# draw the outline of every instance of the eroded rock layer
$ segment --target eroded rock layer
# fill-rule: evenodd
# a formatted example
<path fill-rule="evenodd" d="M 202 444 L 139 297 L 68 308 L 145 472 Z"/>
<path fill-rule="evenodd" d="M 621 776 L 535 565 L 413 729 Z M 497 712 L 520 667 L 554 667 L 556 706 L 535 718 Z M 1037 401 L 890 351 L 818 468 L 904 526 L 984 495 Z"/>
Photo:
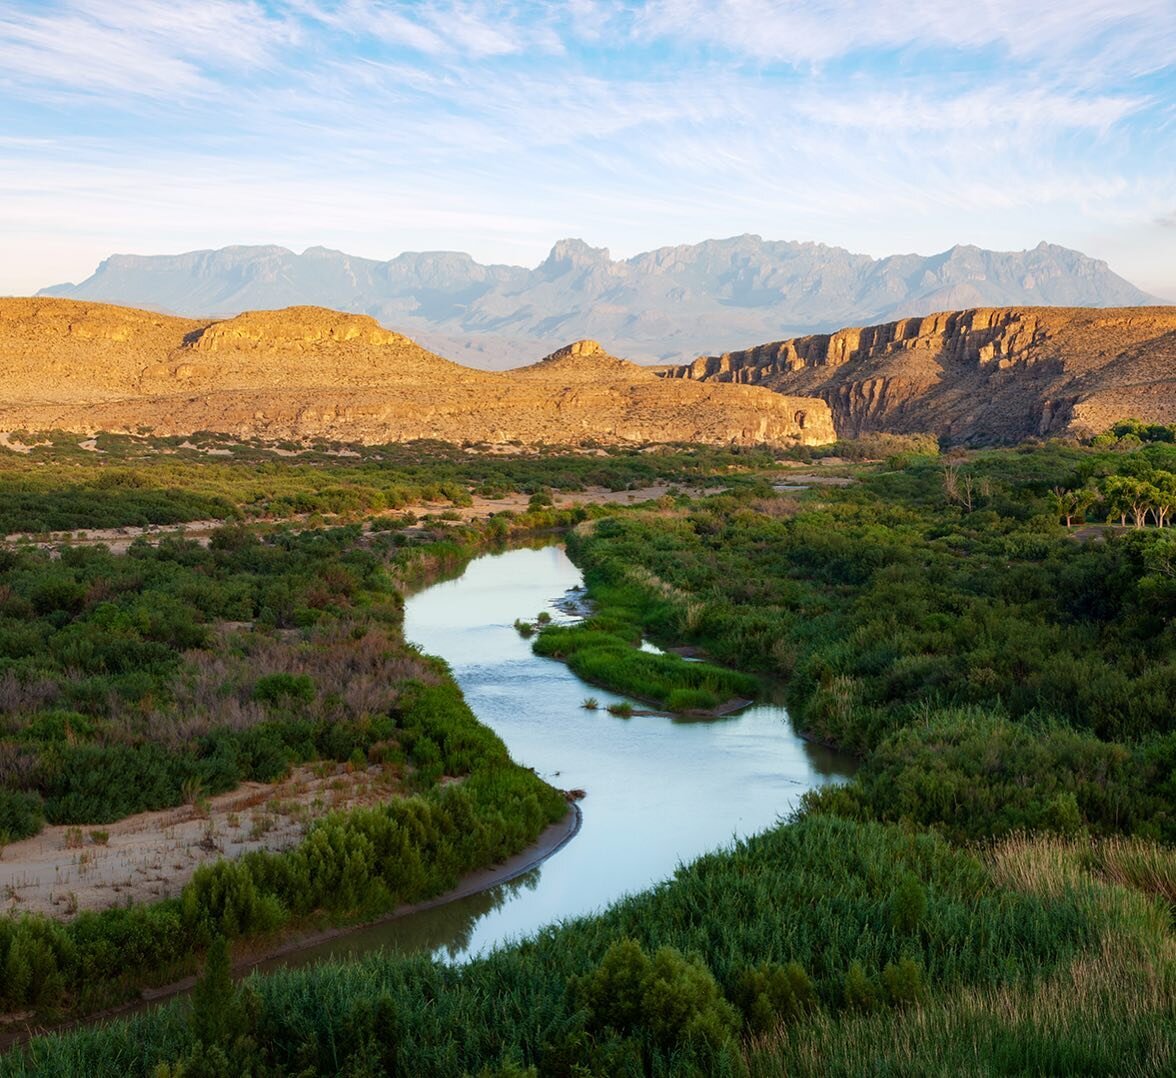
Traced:
<path fill-rule="evenodd" d="M 247 313 L 222 321 L 179 319 L 103 304 L 39 298 L 0 300 L 0 430 L 149 431 L 166 436 L 208 430 L 269 439 L 323 438 L 369 443 L 429 438 L 460 442 L 575 444 L 589 440 L 612 444 L 662 442 L 820 444 L 834 439 L 830 409 L 819 399 L 795 399 L 755 387 L 663 382 L 652 371 L 608 355 L 596 342 L 578 342 L 531 366 L 500 373 L 468 369 L 434 354 L 368 318 L 309 306 Z"/>
<path fill-rule="evenodd" d="M 847 437 L 875 431 L 933 432 L 955 442 L 1014 441 L 1028 436 L 1099 431 L 1121 418 L 1137 417 L 1150 422 L 1176 423 L 1176 307 L 1090 308 L 1023 307 L 971 309 L 786 340 L 699 360 L 665 372 L 667 379 L 768 387 L 783 394 L 820 397 L 831 407 L 838 433 Z"/>

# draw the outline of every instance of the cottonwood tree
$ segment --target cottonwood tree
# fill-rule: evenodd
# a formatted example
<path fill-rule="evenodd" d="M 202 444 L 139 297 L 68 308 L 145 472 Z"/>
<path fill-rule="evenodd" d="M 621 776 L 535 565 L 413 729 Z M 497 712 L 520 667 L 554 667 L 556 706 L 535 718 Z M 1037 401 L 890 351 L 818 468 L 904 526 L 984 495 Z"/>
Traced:
<path fill-rule="evenodd" d="M 1131 515 L 1135 529 L 1145 527 L 1152 502 L 1152 485 L 1142 480 L 1123 476 L 1110 476 L 1103 485 L 1103 499 L 1109 510 L 1109 517 L 1118 516 L 1121 524 L 1125 524 L 1127 516 Z"/>
<path fill-rule="evenodd" d="M 1098 493 L 1088 488 L 1068 489 L 1060 487 L 1053 487 L 1052 492 L 1058 516 L 1062 518 L 1067 528 L 1071 527 L 1074 517 L 1084 515 L 1086 510 L 1096 499 Z"/>
<path fill-rule="evenodd" d="M 1165 472 L 1157 472 L 1150 484 L 1151 511 L 1157 527 L 1163 528 L 1176 503 L 1176 474 Z"/>

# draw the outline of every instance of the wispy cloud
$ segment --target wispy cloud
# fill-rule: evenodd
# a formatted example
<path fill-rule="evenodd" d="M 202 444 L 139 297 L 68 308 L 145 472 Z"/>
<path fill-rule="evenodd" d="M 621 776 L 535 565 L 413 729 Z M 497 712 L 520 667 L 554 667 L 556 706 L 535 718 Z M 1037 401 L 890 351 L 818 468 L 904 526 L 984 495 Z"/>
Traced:
<path fill-rule="evenodd" d="M 367 0 L 344 0 L 335 3 L 310 1 L 293 4 L 294 9 L 317 24 L 393 47 L 401 47 L 441 58 L 459 56 L 472 60 L 515 55 L 527 51 L 562 53 L 564 44 L 551 16 L 553 5 L 493 3 L 486 0 L 442 0 L 410 5 Z"/>
<path fill-rule="evenodd" d="M 469 249 L 481 257 L 533 261 L 554 237 L 576 233 L 620 251 L 746 230 L 784 238 L 822 239 L 875 253 L 946 247 L 958 240 L 1015 248 L 1047 238 L 1073 245 L 1129 233 L 1142 264 L 1158 264 L 1157 236 L 1169 241 L 1176 195 L 1176 40 L 1170 0 L 985 1 L 979 9 L 960 0 L 670 0 L 546 3 L 535 0 L 0 0 L 0 233 L 29 249 L 39 236 L 82 236 L 127 251 L 275 239 L 294 247 L 321 243 L 387 256 L 406 246 Z"/>
<path fill-rule="evenodd" d="M 636 31 L 650 37 L 692 42 L 758 59 L 800 64 L 825 62 L 867 50 L 950 48 L 957 51 L 996 47 L 1012 58 L 1040 57 L 1051 63 L 1068 62 L 1078 52 L 1129 62 L 1128 72 L 1138 74 L 1170 64 L 1176 38 L 1170 0 L 1127 0 L 1112 6 L 1101 0 L 1071 0 L 1066 5 L 1046 0 L 923 0 L 652 0 L 633 11 Z"/>
<path fill-rule="evenodd" d="M 258 4 L 244 0 L 68 0 L 0 13 L 0 67 L 4 80 L 34 90 L 44 87 L 56 93 L 71 91 L 116 95 L 178 97 L 219 92 L 218 72 L 277 66 L 280 48 L 297 40 L 300 31 L 295 24 L 274 18 Z"/>

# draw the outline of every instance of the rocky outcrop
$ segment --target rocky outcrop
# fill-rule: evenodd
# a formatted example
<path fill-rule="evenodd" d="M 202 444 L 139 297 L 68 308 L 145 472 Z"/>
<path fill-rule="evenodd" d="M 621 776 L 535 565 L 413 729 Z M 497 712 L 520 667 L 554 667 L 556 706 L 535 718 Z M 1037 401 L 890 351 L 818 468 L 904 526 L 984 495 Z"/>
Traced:
<path fill-rule="evenodd" d="M 579 341 L 528 367 L 500 373 L 470 369 L 451 362 L 365 316 L 311 307 L 254 312 L 219 321 L 175 319 L 126 308 L 56 299 L 0 300 L 0 430 L 150 431 L 167 436 L 209 430 L 274 440 L 323 438 L 369 443 L 434 438 L 452 442 L 550 444 L 699 442 L 717 444 L 817 444 L 833 440 L 832 416 L 823 401 L 782 396 L 762 388 L 681 382 L 669 385 L 649 370 L 610 355 L 596 342 Z"/>
<path fill-rule="evenodd" d="M 1152 422 L 1176 423 L 1176 306 L 1110 309 L 1026 307 L 970 309 L 791 339 L 698 360 L 663 372 L 667 379 L 760 386 L 785 394 L 820 397 L 830 406 L 839 435 L 853 436 L 876 431 L 935 432 L 953 442 L 1010 442 L 1028 436 L 1101 430 L 1116 420 L 1133 415 Z"/>
<path fill-rule="evenodd" d="M 618 416 L 616 429 L 622 441 L 683 441 L 707 443 L 827 444 L 835 439 L 831 413 L 820 399 L 774 395 L 754 386 L 710 386 L 693 382 L 676 383 L 675 391 L 689 386 L 691 393 L 667 396 L 667 385 L 651 369 L 611 356 L 597 341 L 583 340 L 563 347 L 532 366 L 514 369 L 498 376 L 515 384 L 515 393 L 529 399 L 528 411 L 542 413 L 554 407 L 563 426 L 580 431 L 583 438 L 591 438 L 595 416 Z"/>

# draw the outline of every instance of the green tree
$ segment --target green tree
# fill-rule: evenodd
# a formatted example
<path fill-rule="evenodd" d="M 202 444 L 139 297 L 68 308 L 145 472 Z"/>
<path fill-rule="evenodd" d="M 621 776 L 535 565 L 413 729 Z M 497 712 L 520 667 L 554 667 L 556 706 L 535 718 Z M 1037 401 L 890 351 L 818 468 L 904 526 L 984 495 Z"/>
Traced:
<path fill-rule="evenodd" d="M 1127 516 L 1131 515 L 1135 528 L 1141 528 L 1145 526 L 1153 495 L 1150 484 L 1135 478 L 1123 476 L 1110 476 L 1103 485 L 1103 499 L 1108 508 L 1108 518 L 1117 516 L 1121 524 L 1125 524 Z"/>
<path fill-rule="evenodd" d="M 232 979 L 229 945 L 224 936 L 218 936 L 209 948 L 203 973 L 193 990 L 190 1028 L 196 1044 L 191 1054 L 182 1061 L 178 1071 L 186 1078 L 218 1078 L 229 1074 L 245 1076 L 254 1073 L 257 1053 L 256 1045 L 250 1036 L 260 1005 L 256 994 L 250 989 L 237 986 Z"/>
<path fill-rule="evenodd" d="M 1082 516 L 1090 506 L 1097 499 L 1097 492 L 1088 488 L 1068 489 L 1061 487 L 1054 487 L 1052 493 L 1056 512 L 1067 528 L 1071 527 L 1074 517 Z"/>
<path fill-rule="evenodd" d="M 1176 474 L 1168 472 L 1156 472 L 1150 485 L 1151 503 L 1151 511 L 1157 527 L 1163 528 L 1176 503 Z"/>

